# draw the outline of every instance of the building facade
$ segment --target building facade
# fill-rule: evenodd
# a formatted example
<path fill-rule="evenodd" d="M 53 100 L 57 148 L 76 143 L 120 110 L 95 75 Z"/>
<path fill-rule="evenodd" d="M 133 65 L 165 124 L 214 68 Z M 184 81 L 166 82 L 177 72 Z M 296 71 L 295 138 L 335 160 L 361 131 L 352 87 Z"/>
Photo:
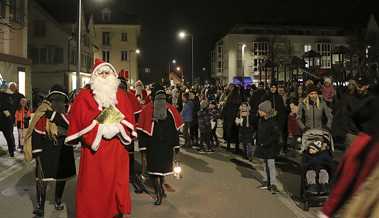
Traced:
<path fill-rule="evenodd" d="M 104 8 L 94 15 L 95 43 L 95 47 L 94 58 L 99 58 L 111 63 L 119 72 L 122 69 L 127 70 L 129 74 L 129 80 L 132 84 L 139 79 L 138 71 L 138 57 L 139 55 L 138 44 L 141 28 L 135 16 L 124 14 L 116 9 L 108 8 Z"/>
<path fill-rule="evenodd" d="M 16 82 L 19 88 L 19 92 L 25 95 L 29 98 L 31 97 L 31 61 L 28 57 L 27 53 L 28 43 L 28 39 L 27 35 L 28 31 L 28 0 L 13 0 L 11 1 L 0 1 L 0 79 L 1 85 L 10 82 Z"/>
<path fill-rule="evenodd" d="M 211 56 L 212 62 L 212 77 L 225 82 L 232 82 L 234 77 L 251 77 L 256 84 L 260 80 L 271 80 L 270 73 L 266 73 L 268 70 L 265 63 L 270 62 L 275 63 L 277 76 L 276 80 L 288 80 L 289 74 L 289 69 L 288 65 L 293 57 L 303 58 L 307 52 L 314 51 L 320 55 L 316 63 L 304 58 L 307 67 L 311 67 L 313 63 L 318 65 L 320 69 L 324 70 L 331 69 L 333 64 L 339 63 L 338 57 L 333 55 L 334 48 L 341 46 L 348 46 L 348 42 L 349 38 L 342 28 L 318 27 L 294 26 L 277 26 L 255 25 L 237 25 L 227 34 L 217 42 Z"/>
<path fill-rule="evenodd" d="M 57 10 L 56 3 L 42 0 L 30 0 L 29 46 L 29 53 L 30 57 L 33 61 L 32 68 L 32 82 L 33 88 L 37 88 L 41 91 L 46 92 L 55 84 L 59 84 L 67 88 L 68 92 L 76 88 L 77 54 L 77 42 L 76 38 L 77 24 L 77 18 L 74 16 L 68 16 L 54 12 Z M 92 65 L 93 50 L 90 33 L 90 26 L 86 24 L 86 20 L 83 15 L 82 20 L 81 62 L 81 87 L 89 82 Z M 66 13 L 74 15 L 76 10 L 73 3 L 72 7 L 68 7 Z M 67 1 L 67 4 L 74 1 Z"/>

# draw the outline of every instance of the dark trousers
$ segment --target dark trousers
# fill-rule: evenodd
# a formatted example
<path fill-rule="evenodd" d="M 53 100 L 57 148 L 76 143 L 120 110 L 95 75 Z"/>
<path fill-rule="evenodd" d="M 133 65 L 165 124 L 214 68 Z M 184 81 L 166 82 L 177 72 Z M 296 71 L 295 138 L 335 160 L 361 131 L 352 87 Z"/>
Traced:
<path fill-rule="evenodd" d="M 208 149 L 206 148 L 210 148 L 210 132 L 207 131 L 205 132 L 200 131 L 200 147 Z"/>
<path fill-rule="evenodd" d="M 15 141 L 13 133 L 13 127 L 11 124 L 9 127 L 5 127 L 0 129 L 0 131 L 2 131 L 6 140 L 8 148 L 8 153 L 9 151 L 10 156 L 14 156 L 15 146 Z"/>
<path fill-rule="evenodd" d="M 185 141 L 185 146 L 190 146 L 192 145 L 191 141 L 190 132 L 191 122 L 185 122 L 184 125 L 183 129 L 183 133 Z"/>
<path fill-rule="evenodd" d="M 192 123 L 190 129 L 190 136 L 193 144 L 197 144 L 199 139 L 198 132 L 198 124 L 196 123 Z"/>

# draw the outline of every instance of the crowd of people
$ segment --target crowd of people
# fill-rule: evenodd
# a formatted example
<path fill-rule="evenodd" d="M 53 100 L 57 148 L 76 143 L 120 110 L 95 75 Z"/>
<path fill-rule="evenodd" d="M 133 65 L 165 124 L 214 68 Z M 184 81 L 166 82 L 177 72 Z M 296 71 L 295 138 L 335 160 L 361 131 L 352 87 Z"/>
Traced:
<path fill-rule="evenodd" d="M 264 170 L 264 177 L 260 189 L 267 190 L 274 194 L 278 192 L 276 176 L 276 161 L 279 156 L 285 157 L 289 152 L 295 151 L 303 155 L 302 164 L 310 167 L 306 173 L 306 190 L 312 193 L 330 193 L 330 198 L 325 204 L 320 217 L 331 217 L 351 199 L 360 187 L 371 187 L 377 177 L 378 150 L 378 132 L 376 111 L 379 107 L 377 86 L 361 77 L 338 86 L 329 77 L 321 81 L 308 80 L 303 83 L 294 82 L 266 84 L 262 82 L 256 85 L 246 86 L 234 84 L 225 85 L 217 84 L 190 85 L 180 84 L 176 85 L 156 84 L 144 87 L 141 81 L 129 85 L 125 71 L 117 72 L 111 64 L 97 61 L 89 85 L 69 95 L 63 87 L 54 85 L 48 95 L 31 110 L 25 97 L 18 93 L 16 83 L 10 83 L 6 92 L 0 92 L 0 129 L 6 138 L 10 157 L 15 155 L 14 125 L 18 130 L 18 151 L 24 152 L 26 160 L 36 159 L 36 180 L 37 206 L 32 213 L 43 218 L 47 182 L 56 181 L 55 209 L 63 210 L 62 197 L 66 181 L 76 174 L 73 148 L 66 145 L 82 144 L 78 177 L 76 213 L 78 218 L 97 217 L 127 217 L 131 212 L 131 202 L 128 183 L 132 183 L 135 193 L 147 191 L 143 184 L 146 174 L 150 176 L 155 192 L 155 205 L 160 205 L 167 195 L 165 191 L 165 176 L 173 174 L 173 165 L 175 153 L 179 152 L 179 135 L 183 136 L 182 148 L 195 150 L 202 154 L 215 153 L 222 148 L 241 156 L 248 161 L 261 158 Z M 330 175 L 331 171 L 321 167 L 332 162 L 334 145 L 339 149 L 347 151 L 335 175 Z M 311 143 L 304 145 L 303 134 L 313 130 L 321 130 L 331 134 L 332 141 L 324 137 L 311 139 Z M 135 165 L 135 155 L 137 151 L 141 154 L 142 172 L 140 176 Z M 348 177 L 353 171 L 361 180 L 352 182 Z M 338 187 L 330 190 L 331 178 L 337 178 L 334 182 Z M 377 206 L 378 199 L 372 199 L 372 204 Z M 361 203 L 362 195 L 355 204 Z M 359 166 L 364 166 L 362 175 Z M 354 190 L 348 188 L 353 184 Z"/>

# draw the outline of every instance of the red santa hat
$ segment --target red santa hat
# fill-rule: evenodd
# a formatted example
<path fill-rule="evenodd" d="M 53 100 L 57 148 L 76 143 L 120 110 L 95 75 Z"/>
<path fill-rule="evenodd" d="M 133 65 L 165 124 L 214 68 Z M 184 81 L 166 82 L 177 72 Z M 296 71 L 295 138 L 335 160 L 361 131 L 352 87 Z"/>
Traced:
<path fill-rule="evenodd" d="M 143 84 L 141 80 L 139 80 L 135 82 L 135 87 L 140 86 L 144 87 L 143 86 Z"/>
<path fill-rule="evenodd" d="M 97 58 L 95 61 L 94 67 L 92 72 L 92 76 L 97 76 L 99 72 L 100 73 L 106 71 L 106 72 L 110 72 L 114 73 L 115 76 L 118 77 L 118 74 L 115 68 L 109 63 Z"/>
<path fill-rule="evenodd" d="M 118 76 L 119 78 L 124 80 L 128 80 L 128 71 L 123 69 L 119 72 Z"/>

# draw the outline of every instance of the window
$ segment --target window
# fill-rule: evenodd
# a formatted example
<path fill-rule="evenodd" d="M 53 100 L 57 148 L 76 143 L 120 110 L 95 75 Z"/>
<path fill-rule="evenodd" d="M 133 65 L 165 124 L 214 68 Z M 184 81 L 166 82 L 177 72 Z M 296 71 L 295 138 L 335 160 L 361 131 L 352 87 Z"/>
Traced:
<path fill-rule="evenodd" d="M 37 37 L 44 37 L 46 34 L 46 25 L 45 21 L 39 20 L 37 20 L 33 22 L 34 36 Z"/>
<path fill-rule="evenodd" d="M 71 49 L 71 54 L 70 58 L 71 56 L 70 62 L 72 65 L 76 65 L 77 61 L 77 55 L 76 50 L 74 47 L 72 51 Z"/>
<path fill-rule="evenodd" d="M 102 57 L 103 61 L 108 62 L 109 62 L 110 58 L 110 52 L 108 51 L 102 51 L 102 55 L 103 59 Z"/>
<path fill-rule="evenodd" d="M 48 53 L 47 48 L 41 48 L 40 50 L 40 54 L 39 61 L 40 59 L 40 64 L 47 64 L 48 62 L 47 57 L 48 59 L 47 51 Z"/>
<path fill-rule="evenodd" d="M 5 18 L 6 14 L 4 13 L 6 12 L 5 5 L 6 7 L 5 1 L 0 1 L 0 16 L 1 18 Z"/>
<path fill-rule="evenodd" d="M 253 61 L 253 72 L 258 72 L 260 64 L 261 64 L 265 61 L 264 60 L 263 58 L 255 58 Z"/>
<path fill-rule="evenodd" d="M 321 60 L 320 67 L 323 68 L 331 68 L 331 55 L 332 47 L 331 43 L 327 42 L 322 42 L 324 43 L 318 43 L 317 46 L 318 52 L 319 52 L 321 56 Z"/>
<path fill-rule="evenodd" d="M 32 60 L 33 64 L 39 64 L 39 49 L 37 48 L 31 48 L 30 51 L 30 56 Z"/>
<path fill-rule="evenodd" d="M 24 70 L 19 70 L 18 73 L 18 82 L 19 92 L 24 95 L 25 95 L 26 91 L 25 93 L 26 90 L 25 81 L 26 76 L 25 78 L 25 70 L 23 69 Z"/>
<path fill-rule="evenodd" d="M 103 22 L 110 22 L 111 20 L 111 10 L 108 8 L 106 8 L 102 10 L 102 18 Z"/>
<path fill-rule="evenodd" d="M 268 42 L 253 42 L 253 52 L 255 56 L 263 56 L 268 55 L 269 45 L 268 47 Z"/>
<path fill-rule="evenodd" d="M 103 32 L 102 35 L 103 38 L 102 39 L 103 45 L 110 45 L 110 32 Z"/>
<path fill-rule="evenodd" d="M 123 32 L 121 35 L 121 41 L 128 41 L 128 36 L 127 32 Z"/>
<path fill-rule="evenodd" d="M 64 59 L 63 56 L 63 48 L 55 48 L 54 52 L 54 56 L 53 63 L 56 64 L 62 64 Z"/>
<path fill-rule="evenodd" d="M 127 61 L 128 59 L 128 52 L 126 51 L 121 51 L 121 60 L 123 61 Z"/>
<path fill-rule="evenodd" d="M 306 45 L 304 45 L 304 52 L 308 52 L 312 50 L 312 46 L 308 44 Z"/>

